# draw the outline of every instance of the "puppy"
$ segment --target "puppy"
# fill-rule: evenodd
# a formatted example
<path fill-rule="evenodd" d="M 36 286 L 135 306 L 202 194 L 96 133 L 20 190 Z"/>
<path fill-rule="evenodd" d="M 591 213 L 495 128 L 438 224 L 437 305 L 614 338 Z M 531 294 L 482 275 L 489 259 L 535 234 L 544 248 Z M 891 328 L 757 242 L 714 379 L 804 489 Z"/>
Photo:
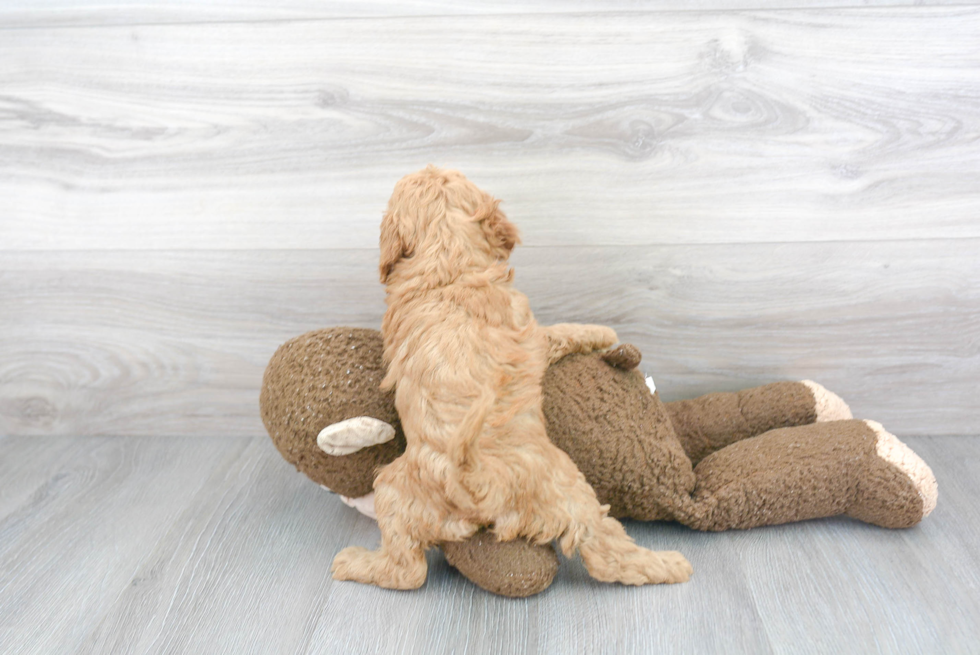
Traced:
<path fill-rule="evenodd" d="M 333 559 L 333 577 L 399 589 L 417 589 L 426 579 L 425 549 L 440 542 L 465 540 L 483 526 L 491 526 L 500 541 L 523 537 L 540 544 L 557 540 L 567 557 L 578 551 L 590 575 L 599 580 L 634 584 L 686 582 L 693 569 L 679 552 L 652 552 L 635 545 L 618 521 L 611 518 L 571 459 L 547 439 L 542 408 L 541 382 L 547 366 L 567 354 L 608 348 L 618 341 L 613 329 L 599 326 L 566 324 L 538 326 L 525 296 L 512 287 L 513 271 L 506 266 L 510 252 L 519 241 L 518 231 L 499 209 L 498 202 L 457 172 L 429 167 L 398 181 L 382 222 L 380 276 L 387 290 L 387 309 L 382 326 L 387 373 L 381 388 L 395 388 L 395 400 L 408 445 L 404 454 L 379 472 L 375 482 L 375 506 L 382 540 L 378 551 L 347 547 Z"/>

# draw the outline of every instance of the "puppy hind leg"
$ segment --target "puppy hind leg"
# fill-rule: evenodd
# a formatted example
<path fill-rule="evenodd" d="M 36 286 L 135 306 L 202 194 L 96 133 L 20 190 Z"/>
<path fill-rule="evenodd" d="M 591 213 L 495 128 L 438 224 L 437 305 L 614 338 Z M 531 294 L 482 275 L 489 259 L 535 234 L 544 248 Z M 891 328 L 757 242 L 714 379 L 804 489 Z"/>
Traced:
<path fill-rule="evenodd" d="M 653 551 L 637 546 L 627 534 L 619 522 L 607 516 L 602 516 L 596 524 L 592 526 L 579 547 L 579 553 L 590 575 L 597 580 L 633 585 L 672 583 L 686 582 L 693 572 L 691 565 L 681 553 L 674 551 Z"/>
<path fill-rule="evenodd" d="M 565 492 L 571 521 L 559 542 L 567 557 L 577 549 L 587 570 L 592 577 L 601 581 L 636 585 L 686 582 L 694 570 L 682 554 L 672 551 L 654 552 L 636 545 L 626 532 L 621 523 L 606 515 L 610 507 L 599 505 L 593 490 L 576 469 L 571 487 Z"/>

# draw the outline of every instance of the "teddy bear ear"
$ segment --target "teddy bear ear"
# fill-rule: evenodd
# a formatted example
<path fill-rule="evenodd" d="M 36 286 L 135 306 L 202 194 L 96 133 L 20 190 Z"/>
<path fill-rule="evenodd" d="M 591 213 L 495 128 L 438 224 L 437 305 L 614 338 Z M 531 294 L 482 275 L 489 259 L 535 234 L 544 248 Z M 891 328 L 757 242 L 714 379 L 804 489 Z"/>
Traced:
<path fill-rule="evenodd" d="M 612 366 L 624 370 L 628 371 L 636 368 L 642 360 L 642 354 L 636 346 L 626 343 L 622 343 L 616 348 L 603 354 L 602 359 Z"/>
<path fill-rule="evenodd" d="M 394 427 L 387 422 L 368 416 L 360 416 L 331 424 L 320 431 L 317 437 L 317 446 L 328 455 L 339 456 L 348 455 L 364 448 L 387 442 L 394 438 L 396 433 Z"/>

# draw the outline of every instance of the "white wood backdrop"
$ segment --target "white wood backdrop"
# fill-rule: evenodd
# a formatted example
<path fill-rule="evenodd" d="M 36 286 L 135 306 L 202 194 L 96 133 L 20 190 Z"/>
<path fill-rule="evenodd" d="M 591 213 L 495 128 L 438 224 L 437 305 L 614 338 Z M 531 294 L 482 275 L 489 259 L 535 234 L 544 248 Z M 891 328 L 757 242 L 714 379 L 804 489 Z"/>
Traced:
<path fill-rule="evenodd" d="M 430 162 L 459 168 L 500 197 L 525 236 L 515 258 L 519 281 L 543 322 L 573 320 L 609 323 L 646 353 L 645 365 L 667 399 L 783 379 L 815 378 L 843 395 L 860 416 L 878 419 L 898 435 L 977 434 L 980 425 L 980 8 L 945 3 L 751 2 L 405 3 L 121 2 L 111 6 L 73 2 L 13 0 L 0 7 L 0 435 L 263 435 L 256 402 L 263 367 L 279 342 L 307 330 L 339 323 L 378 327 L 384 301 L 376 270 L 379 217 L 395 179 Z"/>

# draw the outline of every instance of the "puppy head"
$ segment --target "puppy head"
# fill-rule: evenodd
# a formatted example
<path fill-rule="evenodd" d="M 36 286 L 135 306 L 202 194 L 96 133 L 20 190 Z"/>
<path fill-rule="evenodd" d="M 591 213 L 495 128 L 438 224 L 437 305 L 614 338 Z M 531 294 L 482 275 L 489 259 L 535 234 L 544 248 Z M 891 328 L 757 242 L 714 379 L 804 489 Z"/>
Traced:
<path fill-rule="evenodd" d="M 426 272 L 444 278 L 469 267 L 488 266 L 497 260 L 506 260 L 514 247 L 520 242 L 517 227 L 509 221 L 499 207 L 499 201 L 481 190 L 458 171 L 437 168 L 431 165 L 421 171 L 403 177 L 396 185 L 382 222 L 380 244 L 381 254 L 379 270 L 382 283 L 386 283 L 395 267 L 401 261 L 418 256 L 441 269 Z"/>

